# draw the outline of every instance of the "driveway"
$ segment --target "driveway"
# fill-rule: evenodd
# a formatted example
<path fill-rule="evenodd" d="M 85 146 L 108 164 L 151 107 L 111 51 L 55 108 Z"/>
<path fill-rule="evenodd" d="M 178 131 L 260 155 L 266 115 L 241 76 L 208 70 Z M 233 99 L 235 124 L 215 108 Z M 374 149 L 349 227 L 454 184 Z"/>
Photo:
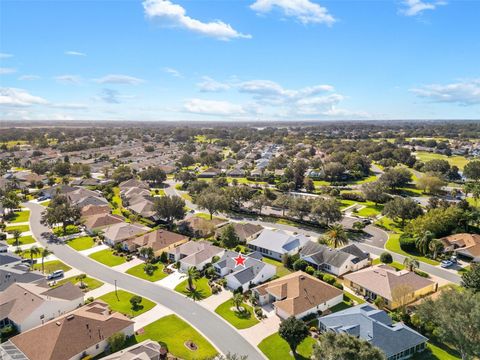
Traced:
<path fill-rule="evenodd" d="M 40 223 L 43 207 L 34 203 L 28 203 L 24 205 L 31 210 L 30 225 L 35 238 L 44 246 L 48 246 L 59 259 L 75 268 L 92 276 L 106 283 L 112 284 L 116 282 L 118 286 L 128 291 L 150 299 L 166 307 L 187 321 L 208 339 L 223 353 L 234 353 L 248 356 L 248 360 L 257 360 L 264 359 L 262 354 L 236 331 L 231 326 L 202 306 L 187 298 L 164 287 L 118 272 L 87 257 L 80 255 L 73 249 L 68 246 L 59 244 L 47 244 L 46 240 L 42 238 L 41 233 L 51 231 Z"/>

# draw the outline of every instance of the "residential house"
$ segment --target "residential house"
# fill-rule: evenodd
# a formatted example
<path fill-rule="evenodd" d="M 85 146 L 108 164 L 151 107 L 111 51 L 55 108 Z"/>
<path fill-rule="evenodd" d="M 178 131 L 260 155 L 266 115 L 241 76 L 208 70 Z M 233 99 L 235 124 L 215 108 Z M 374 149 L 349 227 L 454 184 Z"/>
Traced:
<path fill-rule="evenodd" d="M 237 168 L 227 171 L 227 176 L 232 177 L 244 177 L 246 173 L 245 170 L 238 168 Z"/>
<path fill-rule="evenodd" d="M 453 252 L 461 257 L 466 258 L 472 261 L 476 262 L 480 262 L 480 235 L 476 234 L 461 233 L 448 236 L 440 239 L 444 246 L 444 252 Z"/>
<path fill-rule="evenodd" d="M 115 224 L 122 223 L 126 220 L 121 216 L 108 213 L 103 213 L 85 217 L 83 220 L 83 224 L 87 232 L 91 234 L 97 231 L 105 228 Z"/>
<path fill-rule="evenodd" d="M 3 291 L 7 288 L 14 283 L 32 283 L 41 281 L 45 279 L 44 275 L 37 271 L 31 271 L 28 265 L 21 263 L 21 258 L 15 255 L 15 257 L 8 256 L 9 259 L 14 261 L 1 265 L 4 255 L 12 255 L 8 253 L 0 253 L 0 291 Z"/>
<path fill-rule="evenodd" d="M 72 283 L 68 282 L 57 287 L 51 288 L 45 283 L 26 284 L 14 283 L 0 293 L 0 328 L 9 325 L 14 325 L 19 332 L 23 332 L 71 311 L 84 304 L 84 293 Z"/>
<path fill-rule="evenodd" d="M 199 238 L 203 237 L 203 238 L 211 236 L 214 234 L 216 228 L 220 227 L 225 224 L 226 224 L 226 220 L 215 218 L 211 220 L 196 216 L 193 216 L 179 223 L 179 231 L 186 234 Z"/>
<path fill-rule="evenodd" d="M 308 315 L 324 311 L 342 302 L 343 300 L 343 292 L 337 288 L 301 271 L 297 271 L 288 275 L 253 288 L 252 290 L 260 305 L 273 304 L 276 314 L 283 319 L 293 316 L 300 319 Z"/>
<path fill-rule="evenodd" d="M 369 265 L 370 263 L 370 259 L 369 254 L 364 252 L 354 244 L 348 245 L 339 249 L 333 249 L 327 246 L 310 241 L 300 250 L 300 258 L 306 261 L 316 269 L 328 272 L 336 276 L 340 276 L 349 272 L 356 271 Z"/>
<path fill-rule="evenodd" d="M 276 274 L 276 268 L 274 265 L 268 264 L 262 261 L 262 255 L 258 253 L 254 253 L 244 256 L 246 257 L 245 266 L 240 265 L 236 267 L 236 262 L 234 259 L 240 254 L 230 251 L 226 251 L 220 259 L 213 265 L 216 273 L 218 275 L 225 278 L 227 282 L 227 287 L 232 290 L 242 289 L 242 292 L 246 292 L 251 287 L 267 281 Z"/>
<path fill-rule="evenodd" d="M 111 212 L 111 209 L 109 205 L 87 205 L 81 209 L 81 216 L 83 217 L 87 217 L 100 214 L 107 214 Z"/>
<path fill-rule="evenodd" d="M 11 354 L 11 359 L 22 359 L 26 358 L 30 360 L 79 360 L 87 356 L 95 357 L 105 351 L 108 345 L 107 339 L 116 333 L 121 333 L 131 337 L 134 333 L 134 322 L 118 312 L 111 312 L 107 304 L 103 301 L 95 300 L 95 301 L 57 319 L 15 336 L 0 346 L 4 353 Z"/>
<path fill-rule="evenodd" d="M 363 304 L 319 318 L 319 328 L 321 332 L 330 331 L 341 334 L 343 333 L 351 335 L 364 340 L 383 351 L 385 353 L 387 360 L 401 360 L 410 358 L 416 353 L 423 351 L 426 347 L 428 339 L 414 330 L 402 323 L 393 323 L 391 318 L 385 311 L 376 309 L 368 304 Z"/>
<path fill-rule="evenodd" d="M 344 285 L 359 294 L 372 301 L 376 300 L 379 297 L 383 299 L 383 304 L 388 310 L 393 310 L 403 305 L 413 302 L 421 297 L 434 292 L 437 290 L 437 283 L 433 281 L 418 275 L 414 272 L 406 270 L 396 271 L 395 268 L 385 265 L 377 265 L 344 276 Z"/>
<path fill-rule="evenodd" d="M 107 356 L 103 357 L 102 356 L 102 360 L 158 360 L 165 359 L 168 353 L 167 349 L 163 347 L 156 341 L 148 339 Z"/>
<path fill-rule="evenodd" d="M 158 216 L 154 208 L 153 197 L 149 196 L 144 196 L 138 195 L 131 198 L 128 202 L 127 209 L 134 213 L 146 218 L 154 220 L 158 220 Z"/>
<path fill-rule="evenodd" d="M 304 235 L 298 234 L 291 235 L 282 231 L 276 231 L 268 229 L 264 229 L 257 238 L 251 241 L 248 246 L 251 250 L 259 252 L 265 256 L 278 260 L 281 260 L 283 255 L 287 254 L 290 255 L 296 254 L 301 248 L 310 242 L 310 239 Z"/>
<path fill-rule="evenodd" d="M 136 237 L 151 230 L 150 228 L 139 224 L 135 224 L 123 222 L 115 224 L 103 228 L 103 235 L 105 239 L 105 242 L 111 246 L 113 246 L 118 243 L 120 243 L 134 237 Z"/>
<path fill-rule="evenodd" d="M 212 262 L 213 257 L 220 257 L 225 253 L 225 249 L 213 245 L 207 241 L 190 241 L 170 250 L 168 254 L 170 260 L 176 262 L 180 262 L 180 266 L 179 270 L 182 272 L 186 272 L 190 267 L 194 267 L 201 271 L 205 265 Z"/>
<path fill-rule="evenodd" d="M 221 174 L 221 170 L 213 168 L 209 168 L 205 170 L 198 175 L 199 178 L 212 178 L 217 176 Z"/>
<path fill-rule="evenodd" d="M 66 195 L 71 204 L 82 208 L 88 205 L 95 205 L 99 206 L 104 205 L 108 205 L 108 202 L 103 196 L 100 192 L 94 191 L 88 189 L 82 188 L 76 188 L 75 190 L 67 193 Z"/>
<path fill-rule="evenodd" d="M 153 231 L 128 240 L 126 241 L 129 251 L 136 251 L 142 248 L 152 248 L 156 257 L 160 256 L 164 252 L 166 253 L 171 250 L 187 242 L 189 237 L 162 229 L 158 229 Z"/>
<path fill-rule="evenodd" d="M 252 240 L 257 237 L 264 228 L 260 225 L 253 224 L 249 223 L 230 223 L 234 228 L 235 232 L 239 239 L 241 243 L 246 243 Z M 218 228 L 215 234 L 218 238 L 225 229 L 227 225 Z"/>
<path fill-rule="evenodd" d="M 123 190 L 134 187 L 137 188 L 141 188 L 148 189 L 149 187 L 145 182 L 135 179 L 129 179 L 119 184 L 120 191 L 121 190 Z"/>

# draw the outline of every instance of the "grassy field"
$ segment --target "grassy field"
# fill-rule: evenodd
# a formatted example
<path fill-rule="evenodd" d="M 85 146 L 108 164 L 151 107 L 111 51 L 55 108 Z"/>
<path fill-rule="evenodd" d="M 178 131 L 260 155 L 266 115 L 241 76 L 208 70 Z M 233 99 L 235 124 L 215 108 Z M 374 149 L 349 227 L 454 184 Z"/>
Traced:
<path fill-rule="evenodd" d="M 86 277 L 86 278 L 82 280 L 82 281 L 86 287 L 84 290 L 86 292 L 96 289 L 103 285 L 104 283 L 100 281 L 90 277 Z M 68 282 L 72 283 L 74 285 L 79 286 L 80 282 L 80 280 L 76 279 L 76 276 L 72 277 L 71 277 L 64 279 L 63 279 L 57 282 L 57 285 L 62 285 Z"/>
<path fill-rule="evenodd" d="M 276 266 L 276 274 L 279 278 L 280 277 L 290 274 L 292 271 L 288 269 L 284 266 L 282 262 L 272 259 L 265 257 L 263 259 L 264 263 L 265 262 L 272 265 Z"/>
<path fill-rule="evenodd" d="M 282 339 L 278 333 L 269 336 L 260 342 L 258 347 L 268 359 L 272 360 L 285 359 L 294 359 L 290 354 L 290 350 L 289 346 L 286 341 Z M 310 358 L 312 354 L 313 345 L 315 342 L 314 338 L 308 337 L 298 346 L 297 351 L 298 356 L 297 360 L 305 360 Z"/>
<path fill-rule="evenodd" d="M 243 311 L 237 311 L 231 299 L 230 299 L 225 302 L 217 307 L 214 311 L 236 328 L 239 329 L 243 329 L 248 328 L 257 324 L 260 321 L 255 317 L 254 312 L 252 307 L 244 303 L 240 306 L 243 308 Z"/>
<path fill-rule="evenodd" d="M 207 298 L 212 295 L 212 292 L 210 287 L 208 284 L 208 279 L 204 278 L 201 278 L 201 279 L 195 282 L 194 285 L 196 288 L 196 290 L 200 296 L 198 298 L 203 299 Z M 187 290 L 188 284 L 187 280 L 184 280 L 184 281 L 177 285 L 174 290 L 185 295 L 186 295 L 190 292 Z"/>
<path fill-rule="evenodd" d="M 141 264 L 137 265 L 127 270 L 126 273 L 137 277 L 143 279 L 154 282 L 162 279 L 169 275 L 165 273 L 164 271 L 163 273 L 164 265 L 162 264 L 153 264 L 156 268 L 152 275 L 151 276 L 145 273 L 144 268 L 145 264 Z"/>
<path fill-rule="evenodd" d="M 95 244 L 95 242 L 93 238 L 89 236 L 83 236 L 85 237 L 81 237 L 73 239 L 67 242 L 68 245 L 74 249 L 78 251 L 84 250 L 92 248 Z"/>
<path fill-rule="evenodd" d="M 52 260 L 54 261 L 49 261 L 44 263 L 44 269 L 45 273 L 49 274 L 57 270 L 62 270 L 66 272 L 70 270 L 72 268 L 58 260 Z M 36 271 L 37 270 L 41 271 L 42 267 L 41 262 L 40 260 L 36 265 L 35 263 L 33 267 Z"/>
<path fill-rule="evenodd" d="M 400 241 L 399 243 L 400 234 L 390 234 L 388 239 L 385 245 L 385 248 L 390 251 L 406 256 L 411 257 L 419 261 L 421 261 L 434 266 L 439 265 L 439 262 L 435 260 L 422 256 L 409 253 L 408 253 L 404 251 L 400 248 Z"/>
<path fill-rule="evenodd" d="M 122 264 L 126 262 L 125 258 L 120 256 L 114 255 L 112 250 L 110 249 L 105 249 L 91 254 L 90 253 L 89 257 L 107 266 L 111 267 L 116 266 Z"/>
<path fill-rule="evenodd" d="M 22 245 L 34 243 L 37 241 L 30 235 L 26 236 L 24 236 L 19 238 L 19 245 Z M 15 243 L 15 239 L 13 238 L 11 238 L 7 240 L 7 243 L 10 245 L 14 245 Z"/>
<path fill-rule="evenodd" d="M 133 310 L 130 300 L 135 294 L 122 290 L 118 290 L 117 292 L 113 291 L 104 295 L 100 296 L 99 299 L 105 301 L 109 306 L 111 310 L 116 311 L 128 316 L 137 316 L 151 309 L 155 306 L 155 303 L 146 298 L 142 298 L 142 301 L 137 310 Z"/>
<path fill-rule="evenodd" d="M 456 166 L 461 170 L 463 169 L 465 165 L 469 162 L 469 160 L 463 156 L 451 156 L 449 157 L 445 155 L 427 152 L 419 151 L 415 153 L 417 158 L 422 161 L 424 162 L 435 159 L 439 159 L 446 160 L 449 162 L 451 166 L 455 165 Z"/>
<path fill-rule="evenodd" d="M 383 205 L 381 204 L 376 205 L 372 202 L 368 201 L 364 203 L 360 203 L 365 205 L 365 207 L 359 210 L 356 214 L 363 217 L 373 217 L 379 215 L 383 209 Z"/>
<path fill-rule="evenodd" d="M 31 230 L 30 229 L 29 225 L 12 225 L 6 227 L 5 231 L 11 233 L 16 230 L 17 230 L 23 233 L 23 232 L 27 232 Z"/>
<path fill-rule="evenodd" d="M 175 315 L 169 315 L 158 320 L 146 326 L 136 337 L 136 341 L 139 342 L 149 339 L 159 342 L 166 345 L 170 353 L 177 357 L 187 360 L 214 358 L 218 354 L 215 349 L 206 339 L 187 323 Z M 198 348 L 194 351 L 190 350 L 184 345 L 186 341 L 191 341 L 195 343 Z"/>
<path fill-rule="evenodd" d="M 16 211 L 10 219 L 9 217 L 7 221 L 11 223 L 15 223 L 28 222 L 29 220 L 30 215 L 30 211 Z"/>

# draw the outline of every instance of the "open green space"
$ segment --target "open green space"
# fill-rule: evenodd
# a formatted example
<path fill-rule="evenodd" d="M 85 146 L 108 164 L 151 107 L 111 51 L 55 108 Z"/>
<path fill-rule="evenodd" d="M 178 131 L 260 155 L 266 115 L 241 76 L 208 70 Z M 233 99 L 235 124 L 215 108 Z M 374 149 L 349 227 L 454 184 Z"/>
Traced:
<path fill-rule="evenodd" d="M 30 211 L 16 211 L 18 212 L 14 212 L 12 216 L 7 218 L 7 222 L 14 223 L 28 222 L 29 220 L 30 215 Z"/>
<path fill-rule="evenodd" d="M 58 260 L 54 260 L 52 261 L 48 261 L 44 263 L 44 272 L 48 274 L 53 272 L 57 270 L 62 270 L 65 272 L 69 271 L 72 268 Z M 40 260 L 37 264 L 34 264 L 33 269 L 41 271 L 42 269 L 42 265 Z"/>
<path fill-rule="evenodd" d="M 151 189 L 150 192 L 151 196 L 165 196 L 166 194 L 164 189 L 156 188 L 155 189 Z"/>
<path fill-rule="evenodd" d="M 82 236 L 84 237 L 79 237 L 71 240 L 67 242 L 68 245 L 74 249 L 78 251 L 84 250 L 92 248 L 95 244 L 95 242 L 93 238 L 89 236 Z"/>
<path fill-rule="evenodd" d="M 439 345 L 428 341 L 427 345 L 427 349 L 421 353 L 416 354 L 411 358 L 414 360 L 457 360 L 461 359 L 460 354 L 456 351 L 444 345 L 439 346 Z"/>
<path fill-rule="evenodd" d="M 198 295 L 197 299 L 203 299 L 207 298 L 212 295 L 212 291 L 208 283 L 208 279 L 204 278 L 200 278 L 198 281 L 194 282 L 195 290 Z M 178 292 L 188 296 L 189 294 L 187 278 L 185 280 L 176 286 L 174 290 Z"/>
<path fill-rule="evenodd" d="M 90 253 L 89 257 L 107 266 L 111 267 L 116 266 L 122 264 L 126 262 L 126 258 L 116 255 L 114 255 L 112 250 L 110 249 L 105 249 L 91 254 Z"/>
<path fill-rule="evenodd" d="M 403 264 L 394 261 L 391 263 L 386 265 L 393 267 L 398 270 L 402 270 L 406 268 L 405 267 Z M 372 265 L 376 265 L 381 264 L 380 258 L 377 258 L 372 261 Z"/>
<path fill-rule="evenodd" d="M 120 195 L 120 191 L 119 187 L 115 187 L 112 189 L 114 194 L 111 201 L 112 201 L 113 204 L 115 204 L 113 210 L 112 209 L 112 214 L 120 215 L 121 216 L 122 215 L 122 211 L 121 211 L 123 207 L 122 201 Z"/>
<path fill-rule="evenodd" d="M 31 253 L 30 249 L 26 249 L 22 251 L 17 253 L 20 256 L 24 258 L 31 258 Z M 32 258 L 35 259 L 41 258 L 42 254 L 41 253 L 43 249 L 44 248 L 38 247 L 37 248 L 38 252 L 33 254 Z"/>
<path fill-rule="evenodd" d="M 380 214 L 381 214 L 384 205 L 380 204 L 375 205 L 373 202 L 367 201 L 363 203 L 359 203 L 365 205 L 365 206 L 356 213 L 360 216 L 365 217 L 374 217 Z"/>
<path fill-rule="evenodd" d="M 27 235 L 19 238 L 19 245 L 24 245 L 34 243 L 37 241 L 31 235 Z M 11 245 L 15 245 L 16 242 L 14 238 L 10 238 L 7 240 L 7 244 Z"/>
<path fill-rule="evenodd" d="M 260 342 L 258 347 L 268 359 L 272 360 L 285 359 L 294 359 L 290 354 L 290 348 L 287 342 L 283 339 L 282 339 L 278 333 L 269 336 Z M 297 359 L 298 360 L 310 359 L 315 341 L 312 337 L 308 337 L 298 346 L 297 351 L 298 356 Z"/>
<path fill-rule="evenodd" d="M 267 263 L 273 265 L 277 268 L 276 270 L 276 274 L 279 278 L 280 277 L 290 274 L 292 271 L 285 267 L 282 262 L 272 259 L 265 257 L 262 260 Z"/>
<path fill-rule="evenodd" d="M 242 305 L 239 312 L 233 304 L 231 298 L 225 302 L 217 307 L 214 311 L 236 328 L 239 329 L 244 329 L 253 326 L 260 321 L 256 318 L 252 307 L 244 303 L 240 304 Z"/>
<path fill-rule="evenodd" d="M 421 261 L 434 266 L 439 265 L 439 262 L 435 260 L 422 256 L 415 254 L 408 253 L 401 249 L 399 240 L 400 238 L 400 234 L 390 234 L 385 246 L 386 249 L 393 252 L 409 257 L 411 257 L 419 261 Z"/>
<path fill-rule="evenodd" d="M 136 310 L 132 309 L 132 305 L 129 300 L 135 295 L 131 293 L 123 290 L 117 290 L 106 294 L 99 297 L 99 299 L 107 303 L 112 311 L 119 312 L 127 316 L 137 316 L 151 309 L 155 306 L 155 303 L 148 299 L 142 297 L 142 301 Z"/>
<path fill-rule="evenodd" d="M 155 268 L 154 273 L 153 271 L 152 275 L 148 275 L 144 270 L 145 264 L 143 263 L 130 268 L 125 272 L 129 274 L 139 278 L 154 282 L 162 279 L 169 275 L 164 272 L 163 273 L 164 265 L 160 263 L 152 264 Z"/>
<path fill-rule="evenodd" d="M 207 359 L 216 357 L 217 352 L 213 346 L 199 333 L 187 323 L 175 315 L 168 315 L 144 327 L 135 337 L 137 342 L 139 342 L 150 339 L 166 345 L 170 353 L 177 357 L 187 360 Z M 185 346 L 186 341 L 191 341 L 197 346 L 197 350 L 192 351 Z"/>
<path fill-rule="evenodd" d="M 17 230 L 21 232 L 21 233 L 30 231 L 30 229 L 29 225 L 10 225 L 12 226 L 7 226 L 5 230 L 6 232 L 13 233 L 13 231 Z"/>
<path fill-rule="evenodd" d="M 80 280 L 75 276 L 67 278 L 61 280 L 57 282 L 57 286 L 62 285 L 68 282 L 69 282 L 76 286 L 80 286 L 80 282 L 84 282 L 83 283 L 85 287 L 83 290 L 86 292 L 96 289 L 103 285 L 104 283 L 96 279 L 87 276 L 85 279 Z"/>
<path fill-rule="evenodd" d="M 53 229 L 53 233 L 57 236 L 63 236 L 72 235 L 80 232 L 80 230 L 78 226 L 74 225 L 67 225 L 64 231 L 63 227 L 57 227 Z"/>
<path fill-rule="evenodd" d="M 417 158 L 423 162 L 436 159 L 447 160 L 451 166 L 457 166 L 461 171 L 464 167 L 469 161 L 466 157 L 462 156 L 448 156 L 441 154 L 434 153 L 421 151 L 419 151 L 415 153 Z"/>

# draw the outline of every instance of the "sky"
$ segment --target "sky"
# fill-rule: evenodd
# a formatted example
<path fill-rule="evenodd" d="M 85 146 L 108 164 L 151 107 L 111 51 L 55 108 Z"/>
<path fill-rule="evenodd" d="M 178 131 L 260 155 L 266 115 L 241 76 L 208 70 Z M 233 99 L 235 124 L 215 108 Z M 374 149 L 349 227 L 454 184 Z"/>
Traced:
<path fill-rule="evenodd" d="M 480 1 L 474 0 L 192 0 L 33 0 L 0 0 L 0 119 L 51 120 L 211 120 L 215 121 L 278 120 L 480 119 Z"/>

